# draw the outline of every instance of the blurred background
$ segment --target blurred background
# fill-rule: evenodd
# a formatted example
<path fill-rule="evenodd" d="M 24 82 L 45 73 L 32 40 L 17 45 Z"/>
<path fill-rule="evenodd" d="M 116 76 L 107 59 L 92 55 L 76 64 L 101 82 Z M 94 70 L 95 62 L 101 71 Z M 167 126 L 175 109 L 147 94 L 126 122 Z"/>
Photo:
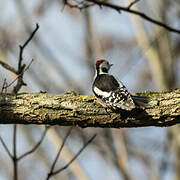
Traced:
<path fill-rule="evenodd" d="M 156 91 L 163 91 L 179 87 L 180 83 L 180 34 L 173 33 L 166 30 L 133 15 L 123 12 L 119 13 L 111 9 L 94 6 L 81 10 L 64 5 L 62 0 L 34 0 L 30 1 L 16 0 L 10 0 L 6 1 L 0 0 L 0 59 L 16 68 L 18 63 L 19 45 L 23 44 L 38 23 L 40 28 L 33 39 L 24 51 L 24 63 L 29 64 L 32 58 L 35 60 L 23 77 L 28 86 L 22 88 L 20 92 L 35 92 L 44 91 L 55 94 L 59 94 L 72 90 L 81 94 L 92 94 L 91 87 L 94 74 L 94 64 L 97 59 L 104 58 L 114 64 L 110 72 L 119 78 L 131 92 Z M 149 127 L 143 128 L 106 129 L 94 128 L 81 129 L 77 127 L 73 128 L 61 155 L 57 167 L 61 167 L 72 158 L 93 133 L 98 133 L 97 137 L 73 163 L 69 168 L 51 179 L 76 180 L 137 180 L 170 180 L 180 180 L 180 125 L 168 128 Z M 43 142 L 36 152 L 28 156 L 19 162 L 18 174 L 20 179 L 37 179 L 41 180 L 45 179 L 58 150 L 68 129 L 64 127 L 52 126 L 48 132 Z M 180 29 L 180 0 L 141 0 L 131 8 L 142 12 L 175 28 Z M 33 147 L 43 133 L 44 127 L 32 125 L 27 126 L 19 125 L 17 136 L 17 154 L 20 155 Z M 0 143 L 0 180 L 13 179 L 13 163 Z M 6 143 L 12 153 L 13 144 L 12 125 L 0 125 L 0 135 Z M 2 87 L 4 79 L 9 83 L 15 78 L 13 74 L 0 66 L 0 87 Z M 126 6 L 132 2 L 129 0 L 107 0 L 108 2 Z M 13 85 L 7 91 L 11 92 Z M 69 3 L 76 4 L 73 0 Z"/>

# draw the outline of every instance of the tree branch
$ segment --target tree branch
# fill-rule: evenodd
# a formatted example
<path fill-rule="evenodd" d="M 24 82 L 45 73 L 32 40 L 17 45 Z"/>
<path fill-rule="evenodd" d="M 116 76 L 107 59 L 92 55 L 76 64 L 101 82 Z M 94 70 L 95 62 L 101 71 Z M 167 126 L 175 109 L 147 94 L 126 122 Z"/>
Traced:
<path fill-rule="evenodd" d="M 18 74 L 18 73 L 15 68 L 14 68 L 1 60 L 0 61 L 0 65 L 6 69 L 14 73 L 14 74 Z"/>
<path fill-rule="evenodd" d="M 135 0 L 129 4 L 127 8 L 129 9 L 135 4 L 141 0 Z"/>
<path fill-rule="evenodd" d="M 41 144 L 45 137 L 47 132 L 50 127 L 51 126 L 46 126 L 45 129 L 42 134 L 40 139 L 35 145 L 32 149 L 24 153 L 20 156 L 16 159 L 19 160 L 20 160 L 29 155 L 36 151 L 37 149 Z"/>
<path fill-rule="evenodd" d="M 26 85 L 23 80 L 23 76 L 25 71 L 28 69 L 33 61 L 33 58 L 32 61 L 31 60 L 30 64 L 26 69 L 26 70 L 24 70 L 26 66 L 26 64 L 24 64 L 22 65 L 23 58 L 23 54 L 24 50 L 28 44 L 32 39 L 39 28 L 39 26 L 40 25 L 36 24 L 36 28 L 34 30 L 30 35 L 23 45 L 19 45 L 20 50 L 19 53 L 18 69 L 18 71 L 17 71 L 19 76 L 17 78 L 17 83 L 13 90 L 13 91 L 15 94 L 20 90 L 23 85 Z"/>
<path fill-rule="evenodd" d="M 0 137 L 0 141 L 5 150 L 11 159 L 13 159 L 13 157 L 5 143 L 1 136 Z"/>
<path fill-rule="evenodd" d="M 51 172 L 53 173 L 49 175 L 52 176 L 53 176 L 61 172 L 66 169 L 72 164 L 74 160 L 78 158 L 78 157 L 85 148 L 93 141 L 96 136 L 96 134 L 94 134 L 83 146 L 77 153 L 66 165 L 59 169 L 53 172 Z"/>
<path fill-rule="evenodd" d="M 157 126 L 161 127 L 164 126 L 171 126 L 180 123 L 180 89 L 169 92 L 163 92 L 159 93 L 149 92 L 141 95 L 146 95 L 151 97 L 152 101 L 150 102 L 151 108 L 143 109 L 134 109 L 129 112 L 125 111 L 113 112 L 110 109 L 108 113 L 101 105 L 97 103 L 95 97 L 90 95 L 87 96 L 77 95 L 75 93 L 71 92 L 60 95 L 54 95 L 46 93 L 41 93 L 27 94 L 25 93 L 16 95 L 10 94 L 0 94 L 0 124 L 10 124 L 14 123 L 19 124 L 45 124 L 67 126 L 94 127 L 104 127 L 111 128 L 132 127 Z"/>
<path fill-rule="evenodd" d="M 51 176 L 53 176 L 54 169 L 57 162 L 60 156 L 60 154 L 66 142 L 66 141 L 70 135 L 73 127 L 71 127 L 68 131 L 64 138 L 62 143 L 54 160 L 51 166 L 50 172 L 48 174 L 46 180 L 50 179 Z"/>
<path fill-rule="evenodd" d="M 94 3 L 94 5 L 97 5 L 102 8 L 103 6 L 106 7 L 113 9 L 119 12 L 124 11 L 138 16 L 152 23 L 162 27 L 168 30 L 169 31 L 180 34 L 180 29 L 177 29 L 170 26 L 162 22 L 152 18 L 144 13 L 142 12 L 141 12 L 131 9 L 132 6 L 140 0 L 136 0 L 132 2 L 129 6 L 125 7 L 114 4 L 111 3 L 107 1 L 93 0 L 86 0 L 82 2 L 87 2 Z M 83 6 L 83 3 L 81 3 L 80 7 L 78 3 L 77 5 L 71 4 L 70 4 L 67 0 L 65 5 L 71 6 L 69 7 L 73 8 L 77 8 L 81 10 L 84 8 L 88 8 L 90 6 Z M 93 6 L 93 4 L 90 5 Z"/>
<path fill-rule="evenodd" d="M 23 55 L 24 50 L 28 44 L 32 39 L 39 28 L 39 26 L 40 25 L 36 24 L 36 28 L 34 30 L 30 35 L 23 45 L 19 45 L 20 50 L 19 53 L 18 69 L 18 73 L 21 74 L 23 70 L 25 65 L 22 65 Z"/>

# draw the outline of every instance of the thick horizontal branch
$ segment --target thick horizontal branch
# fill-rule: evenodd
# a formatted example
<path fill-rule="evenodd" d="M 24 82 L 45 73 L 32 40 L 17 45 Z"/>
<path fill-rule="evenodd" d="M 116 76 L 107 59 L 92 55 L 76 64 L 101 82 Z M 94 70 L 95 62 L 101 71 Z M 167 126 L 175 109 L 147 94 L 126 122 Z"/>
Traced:
<path fill-rule="evenodd" d="M 98 104 L 95 97 L 91 95 L 86 96 L 82 95 L 77 95 L 73 92 L 66 93 L 61 95 L 54 95 L 46 93 L 20 94 L 16 95 L 10 94 L 0 94 L 0 124 L 10 124 L 14 123 L 21 124 L 45 124 L 67 126 L 94 127 L 105 127 L 109 128 L 132 127 L 157 126 L 169 126 L 174 125 L 180 123 L 180 89 L 170 92 L 152 93 L 146 93 L 145 95 L 151 96 L 152 99 L 150 103 L 152 107 L 145 109 L 134 109 L 130 112 L 126 111 L 113 112 L 110 110 L 106 111 L 100 104 Z"/>

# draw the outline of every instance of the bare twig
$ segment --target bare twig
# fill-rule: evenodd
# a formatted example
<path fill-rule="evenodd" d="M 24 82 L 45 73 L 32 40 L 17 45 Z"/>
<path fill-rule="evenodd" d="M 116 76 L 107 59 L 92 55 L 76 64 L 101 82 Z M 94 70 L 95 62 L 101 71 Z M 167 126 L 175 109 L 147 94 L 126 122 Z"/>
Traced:
<path fill-rule="evenodd" d="M 0 135 L 0 140 L 2 145 L 7 153 L 12 160 L 13 158 L 13 157 L 8 148 L 3 140 L 1 136 Z"/>
<path fill-rule="evenodd" d="M 39 28 L 39 26 L 40 25 L 36 24 L 36 28 L 35 29 L 31 34 L 24 44 L 19 46 L 20 48 L 19 57 L 18 66 L 18 70 L 16 70 L 12 67 L 11 66 L 4 62 L 0 61 L 0 65 L 1 65 L 6 69 L 14 73 L 14 74 L 18 75 L 11 83 L 5 86 L 3 86 L 3 89 L 7 89 L 9 87 L 15 82 L 17 81 L 15 80 L 18 80 L 16 85 L 13 90 L 14 93 L 17 93 L 23 85 L 26 85 L 23 80 L 23 75 L 25 71 L 27 71 L 34 60 L 32 59 L 28 66 L 26 68 L 26 66 L 24 63 L 22 66 L 23 54 L 24 49 L 32 39 Z"/>
<path fill-rule="evenodd" d="M 59 169 L 55 171 L 51 174 L 50 175 L 51 177 L 61 172 L 67 168 L 69 167 L 69 164 L 70 166 L 72 162 L 76 159 L 77 159 L 77 158 L 80 154 L 87 146 L 88 145 L 91 143 L 96 136 L 96 134 L 92 136 L 83 146 L 79 151 L 66 165 Z"/>
<path fill-rule="evenodd" d="M 110 3 L 107 1 L 91 0 L 85 0 L 86 2 L 90 2 L 95 4 L 99 6 L 101 9 L 104 5 L 104 7 L 107 7 L 115 10 L 119 12 L 124 11 L 138 16 L 152 23 L 162 27 L 168 30 L 169 31 L 180 34 L 180 30 L 172 27 L 162 22 L 152 18 L 146 15 L 145 13 L 134 10 L 131 9 L 132 6 L 136 3 L 137 3 L 137 0 L 136 0 L 129 5 L 130 6 L 125 7 L 117 5 Z M 69 5 L 69 2 L 67 5 L 71 7 L 73 6 L 75 8 L 80 8 L 76 5 Z M 83 8 L 89 8 L 87 7 L 89 6 L 85 7 Z M 82 7 L 81 8 L 82 10 Z"/>
<path fill-rule="evenodd" d="M 16 142 L 17 144 L 16 140 L 17 130 L 17 126 L 18 125 L 14 124 L 13 129 L 13 161 L 14 175 L 14 180 L 17 180 L 18 178 L 18 167 L 17 158 L 16 147 Z"/>
<path fill-rule="evenodd" d="M 63 148 L 67 139 L 69 136 L 71 132 L 73 127 L 71 127 L 68 131 L 64 139 L 63 140 L 63 141 L 60 147 L 55 159 L 52 165 L 49 174 L 48 172 L 47 180 L 52 176 L 54 169 L 58 159 Z"/>
<path fill-rule="evenodd" d="M 36 151 L 37 149 L 41 144 L 44 139 L 47 132 L 50 127 L 51 126 L 46 126 L 44 131 L 40 139 L 32 149 L 26 152 L 17 158 L 17 160 L 21 160 L 22 159 L 26 156 Z"/>
<path fill-rule="evenodd" d="M 40 25 L 36 24 L 36 28 L 34 30 L 30 35 L 29 37 L 21 47 L 21 45 L 19 46 L 20 50 L 19 55 L 18 67 L 18 71 L 17 71 L 19 76 L 18 77 L 17 83 L 13 90 L 14 93 L 17 93 L 23 85 L 26 85 L 23 80 L 23 75 L 25 71 L 24 70 L 26 66 L 24 63 L 22 66 L 23 54 L 25 48 L 32 39 L 39 28 L 39 26 Z"/>
<path fill-rule="evenodd" d="M 25 71 L 29 68 L 33 60 L 30 63 L 26 69 L 25 70 L 26 65 L 24 63 L 22 66 L 23 55 L 24 49 L 32 39 L 39 27 L 38 23 L 37 25 L 36 23 L 36 27 L 34 31 L 32 32 L 27 40 L 23 45 L 22 47 L 20 44 L 19 48 L 20 47 L 19 57 L 18 66 L 17 75 L 18 73 L 17 82 L 17 83 L 13 90 L 13 93 L 17 94 L 17 93 L 23 85 L 26 85 L 23 80 L 23 76 Z M 14 175 L 14 180 L 18 180 L 18 161 L 16 149 L 16 144 L 17 126 L 18 125 L 14 124 L 13 129 L 13 159 Z"/>
<path fill-rule="evenodd" d="M 22 69 L 24 66 L 23 64 L 22 66 L 23 54 L 24 49 L 32 39 L 39 28 L 39 26 L 40 25 L 36 24 L 36 27 L 29 37 L 26 41 L 22 46 L 20 44 L 19 46 L 20 50 L 19 55 L 18 70 L 19 75 L 22 71 Z"/>
<path fill-rule="evenodd" d="M 18 74 L 16 70 L 12 67 L 6 63 L 0 60 L 0 65 L 4 67 L 6 69 L 14 73 L 14 74 Z"/>
<path fill-rule="evenodd" d="M 13 93 L 17 94 L 17 93 L 23 85 L 26 85 L 23 80 L 23 76 L 25 71 L 29 68 L 33 61 L 33 58 L 32 60 L 26 68 L 26 66 L 24 63 L 22 66 L 23 54 L 25 48 L 32 39 L 39 28 L 39 26 L 37 23 L 36 26 L 35 30 L 31 33 L 29 37 L 22 46 L 20 44 L 19 49 L 20 47 L 18 66 L 18 70 L 15 70 L 14 68 L 7 64 L 1 61 L 0 62 L 0 63 L 3 67 L 17 75 L 18 75 L 16 79 L 12 81 L 9 85 L 6 85 L 6 80 L 4 80 L 2 91 L 3 93 L 3 90 L 8 88 L 10 86 L 17 80 L 17 83 L 13 90 Z M 18 180 L 18 160 L 22 159 L 24 157 L 33 152 L 38 148 L 45 136 L 47 130 L 47 128 L 43 134 L 42 138 L 40 140 L 34 147 L 32 150 L 25 153 L 18 158 L 17 157 L 17 147 L 16 149 L 17 142 L 16 138 L 17 132 L 17 126 L 18 125 L 14 124 L 13 129 L 13 155 L 11 154 L 2 138 L 0 135 L 0 140 L 4 148 L 12 160 L 13 161 L 14 173 L 14 180 Z"/>
<path fill-rule="evenodd" d="M 89 178 L 83 170 L 84 169 L 80 166 L 78 161 L 76 159 L 71 165 L 69 168 L 69 170 L 73 173 L 77 180 L 89 180 Z M 63 143 L 64 139 L 63 137 L 59 136 L 58 132 L 53 128 L 52 129 L 51 127 L 50 132 L 48 135 L 48 139 L 52 142 L 53 148 L 54 150 L 55 148 L 58 153 L 59 148 L 59 144 L 61 145 Z M 65 146 L 64 145 L 63 150 L 61 153 L 61 160 L 66 161 L 64 162 L 68 162 L 73 158 L 74 154 L 74 153 L 70 151 L 71 147 Z M 47 178 L 47 174 L 46 176 L 45 180 Z M 57 178 L 52 178 L 55 179 Z M 58 141 L 59 143 L 57 143 Z"/>
<path fill-rule="evenodd" d="M 82 87 L 70 74 L 66 72 L 61 63 L 63 60 L 59 59 L 59 57 L 57 58 L 53 52 L 45 42 L 37 35 L 36 37 L 32 39 L 32 41 L 36 47 L 39 52 L 44 56 L 42 57 L 46 57 L 46 59 L 50 59 L 49 63 L 57 72 L 60 77 L 64 79 L 65 84 L 71 89 L 74 89 L 76 92 L 84 94 L 84 91 Z M 17 11 L 21 14 L 19 14 L 22 19 L 22 20 L 24 23 L 25 28 L 28 33 L 32 31 L 31 29 L 33 29 L 28 25 L 32 23 L 27 12 L 23 10 L 25 9 L 24 5 L 25 4 L 20 1 L 16 1 L 17 7 L 18 7 Z M 69 50 L 71 48 L 68 48 L 68 52 Z M 59 92 L 59 88 L 57 91 Z"/>
<path fill-rule="evenodd" d="M 6 88 L 6 89 L 12 85 L 14 83 L 15 83 L 17 79 L 21 76 L 23 76 L 21 75 L 25 73 L 23 72 L 26 72 L 29 68 L 34 60 L 35 59 L 32 59 L 28 66 L 21 72 L 22 73 L 18 75 L 11 83 L 6 85 L 4 88 Z M 24 85 L 26 85 L 25 82 Z"/>
<path fill-rule="evenodd" d="M 34 59 L 32 59 L 28 66 L 21 72 L 22 73 L 18 75 L 11 83 L 7 84 L 8 85 L 4 87 L 7 88 L 9 87 L 17 81 L 20 76 L 22 76 L 22 74 L 23 74 L 28 70 L 32 63 L 33 63 Z M 25 85 L 26 85 L 23 81 L 22 83 L 24 84 L 19 84 L 18 87 L 15 87 L 13 88 L 20 89 L 20 86 Z M 16 86 L 17 86 L 17 85 L 16 84 Z M 18 91 L 19 91 L 19 90 L 18 89 Z"/>
<path fill-rule="evenodd" d="M 127 8 L 129 9 L 135 4 L 141 0 L 135 0 L 129 4 Z"/>
<path fill-rule="evenodd" d="M 6 79 L 4 79 L 1 91 L 2 94 L 5 89 L 5 94 L 7 90 L 6 85 L 7 87 L 7 84 Z"/>

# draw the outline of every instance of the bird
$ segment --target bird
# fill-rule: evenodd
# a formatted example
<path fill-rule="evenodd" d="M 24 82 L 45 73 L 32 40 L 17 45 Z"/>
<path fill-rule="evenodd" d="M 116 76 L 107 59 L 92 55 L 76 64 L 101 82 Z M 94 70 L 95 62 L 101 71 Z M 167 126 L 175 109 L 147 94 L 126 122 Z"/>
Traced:
<path fill-rule="evenodd" d="M 101 59 L 96 61 L 95 68 L 95 74 L 94 81 L 92 85 L 92 90 L 94 94 L 103 106 L 114 110 L 123 110 L 130 111 L 135 108 L 140 107 L 149 107 L 148 103 L 150 100 L 150 98 L 143 96 L 136 96 L 129 93 L 127 89 L 123 84 L 123 83 L 114 77 L 113 75 L 109 74 L 110 67 L 114 64 L 110 64 L 107 60 L 103 59 Z"/>

